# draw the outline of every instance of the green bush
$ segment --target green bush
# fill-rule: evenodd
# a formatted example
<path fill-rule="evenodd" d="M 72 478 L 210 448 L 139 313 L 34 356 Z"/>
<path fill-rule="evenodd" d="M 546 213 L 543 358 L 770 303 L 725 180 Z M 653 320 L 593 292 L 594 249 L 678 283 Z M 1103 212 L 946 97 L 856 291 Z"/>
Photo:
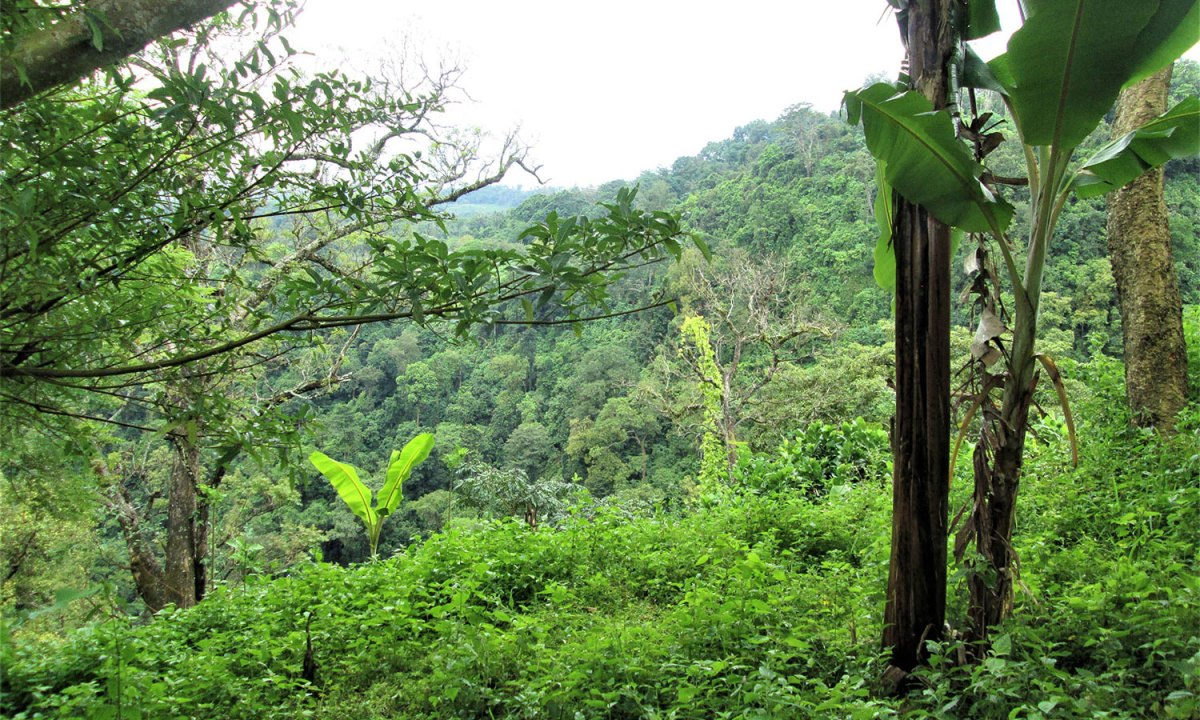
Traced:
<path fill-rule="evenodd" d="M 834 486 L 856 483 L 869 479 L 883 481 L 890 477 L 891 469 L 890 445 L 886 431 L 860 418 L 838 424 L 813 422 L 784 441 L 773 456 L 751 456 L 738 467 L 738 479 L 741 484 L 758 492 L 800 491 L 815 497 L 826 493 Z"/>

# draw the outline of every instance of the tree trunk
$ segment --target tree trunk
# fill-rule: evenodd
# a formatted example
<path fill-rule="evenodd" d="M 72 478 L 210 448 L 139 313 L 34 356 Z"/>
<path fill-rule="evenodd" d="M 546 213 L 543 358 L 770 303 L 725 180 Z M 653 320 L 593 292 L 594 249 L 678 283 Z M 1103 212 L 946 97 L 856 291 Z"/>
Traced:
<path fill-rule="evenodd" d="M 1124 351 L 1127 398 L 1136 424 L 1170 430 L 1175 415 L 1187 402 L 1187 358 L 1182 326 L 1182 306 L 1171 248 L 1168 211 L 1164 198 L 1164 174 L 1161 168 L 1145 174 L 1109 196 L 1108 219 L 1108 248 L 1119 301 L 1124 338 Z M 1116 138 L 1166 111 L 1172 67 L 1168 68 L 1120 92 L 1113 129 Z"/>
<path fill-rule="evenodd" d="M 170 437 L 174 456 L 170 477 L 168 504 L 166 557 L 164 568 L 164 582 L 167 601 L 181 608 L 193 607 L 204 593 L 197 591 L 198 583 L 204 581 L 204 572 L 198 568 L 206 549 L 198 549 L 197 542 L 207 536 L 199 530 L 198 493 L 200 466 L 200 451 L 196 443 L 185 436 L 174 434 Z"/>
<path fill-rule="evenodd" d="M 950 231 L 922 209 L 896 196 L 893 235 L 896 257 L 896 387 L 897 405 L 892 436 L 894 461 L 892 542 L 883 643 L 892 650 L 892 665 L 899 673 L 890 672 L 885 682 L 896 687 L 926 656 L 924 641 L 942 638 L 945 616 L 950 426 Z M 946 105 L 946 66 L 953 48 L 954 34 L 949 23 L 949 0 L 921 0 L 909 4 L 907 18 L 907 45 L 914 84 L 938 109 Z"/>
<path fill-rule="evenodd" d="M 130 568 L 137 593 L 152 614 L 163 608 L 168 602 L 163 582 L 163 570 L 153 550 L 142 535 L 140 527 L 140 516 L 124 486 L 118 484 L 109 503 L 110 508 L 114 511 L 122 530 L 130 557 Z"/>
<path fill-rule="evenodd" d="M 1035 383 L 1030 379 L 1026 382 L 1010 381 L 1005 388 L 999 422 L 985 424 L 984 435 L 977 444 L 973 457 L 974 483 L 974 509 L 971 520 L 977 552 L 984 565 L 972 568 L 968 575 L 970 629 L 968 639 L 985 647 L 989 639 L 989 630 L 1011 612 L 1017 559 L 1012 547 L 1017 495 L 1021 474 L 1030 407 Z"/>

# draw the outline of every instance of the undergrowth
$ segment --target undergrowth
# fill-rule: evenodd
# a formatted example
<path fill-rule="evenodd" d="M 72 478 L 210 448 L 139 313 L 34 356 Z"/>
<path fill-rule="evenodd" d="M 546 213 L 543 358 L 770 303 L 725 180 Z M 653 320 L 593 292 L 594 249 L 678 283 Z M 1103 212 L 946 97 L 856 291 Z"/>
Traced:
<path fill-rule="evenodd" d="M 221 589 L 191 611 L 167 611 L 146 624 L 100 623 L 55 644 L 5 648 L 1 709 L 12 718 L 822 718 L 964 718 L 1199 717 L 1200 695 L 1200 409 L 1190 409 L 1173 439 L 1130 429 L 1106 392 L 1088 394 L 1077 409 L 1084 450 L 1079 468 L 1070 468 L 1062 425 L 1046 420 L 1029 450 L 1016 533 L 1022 589 L 1013 618 L 996 631 L 995 650 L 978 665 L 961 665 L 955 639 L 940 643 L 915 692 L 901 701 L 872 694 L 885 662 L 879 646 L 887 571 L 890 494 L 883 463 L 836 463 L 815 482 L 782 477 L 788 467 L 811 472 L 795 455 L 803 437 L 785 444 L 780 460 L 759 462 L 775 478 L 721 505 L 683 514 L 631 518 L 617 509 L 577 512 L 557 527 L 532 531 L 514 521 L 446 532 L 393 558 L 348 568 L 319 563 L 293 568 L 289 575 Z M 820 433 L 821 447 L 858 447 L 887 438 L 850 423 L 840 428 L 854 442 L 837 446 L 835 426 Z M 951 589 L 951 624 L 964 623 L 961 577 Z M 1100 387 L 1120 387 L 1108 376 L 1092 379 Z M 1076 370 L 1111 375 L 1111 366 Z"/>

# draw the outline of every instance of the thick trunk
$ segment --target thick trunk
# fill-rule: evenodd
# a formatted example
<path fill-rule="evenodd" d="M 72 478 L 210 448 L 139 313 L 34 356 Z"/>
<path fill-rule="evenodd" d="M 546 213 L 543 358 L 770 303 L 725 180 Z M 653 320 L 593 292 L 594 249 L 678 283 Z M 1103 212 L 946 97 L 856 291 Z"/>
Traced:
<path fill-rule="evenodd" d="M 897 406 L 892 437 L 894 463 L 891 555 L 883 643 L 892 649 L 892 665 L 904 674 L 916 667 L 926 656 L 924 641 L 942 638 L 945 611 L 949 466 L 950 366 L 949 357 L 950 302 L 950 230 L 916 206 L 896 196 L 893 235 L 896 257 L 896 384 Z M 953 45 L 946 0 L 922 0 L 909 4 L 907 21 L 910 67 L 915 86 L 938 107 L 946 105 L 946 67 Z"/>
<path fill-rule="evenodd" d="M 1164 181 L 1162 168 L 1147 173 L 1110 195 L 1108 213 L 1108 248 L 1119 301 L 1124 337 L 1127 398 L 1137 424 L 1170 429 L 1175 415 L 1187 402 L 1187 358 L 1182 326 L 1182 306 L 1171 248 L 1168 211 L 1164 198 Z M 1118 101 L 1113 136 L 1121 136 L 1165 111 L 1172 68 L 1168 68 L 1122 91 Z"/>
<path fill-rule="evenodd" d="M 95 0 L 48 28 L 12 38 L 0 61 L 0 110 L 12 107 L 45 90 L 76 81 L 102 67 L 114 64 L 141 50 L 154 40 L 192 25 L 229 7 L 235 0 Z M 102 37 L 100 42 L 94 42 L 94 31 Z"/>
<path fill-rule="evenodd" d="M 918 207 L 901 200 L 897 204 L 897 296 L 896 375 L 897 407 L 892 439 L 894 460 L 892 548 L 889 576 L 884 644 L 892 648 L 892 664 L 908 672 L 924 659 L 924 641 L 940 639 L 944 624 L 946 585 L 950 367 L 949 358 L 949 230 Z"/>
<path fill-rule="evenodd" d="M 185 436 L 173 435 L 171 441 L 174 457 L 171 470 L 168 504 L 166 558 L 164 569 L 164 582 L 167 600 L 179 607 L 185 608 L 194 606 L 198 600 L 197 582 L 203 580 L 203 571 L 198 568 L 198 557 L 202 557 L 203 551 L 198 552 L 197 543 L 205 533 L 199 532 L 198 493 L 200 462 L 199 448 Z"/>

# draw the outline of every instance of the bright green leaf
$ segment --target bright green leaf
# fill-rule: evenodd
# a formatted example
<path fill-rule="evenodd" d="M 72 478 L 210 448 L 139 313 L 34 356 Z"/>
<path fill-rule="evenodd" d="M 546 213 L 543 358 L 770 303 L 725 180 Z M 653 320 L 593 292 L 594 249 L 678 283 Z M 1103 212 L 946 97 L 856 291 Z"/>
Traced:
<path fill-rule="evenodd" d="M 352 466 L 332 459 L 316 450 L 309 457 L 310 462 L 329 480 L 345 503 L 355 515 L 362 519 L 369 529 L 374 527 L 378 521 L 377 515 L 371 504 L 371 491 L 360 481 L 356 469 Z"/>
<path fill-rule="evenodd" d="M 386 516 L 394 512 L 398 506 L 402 496 L 402 484 L 411 474 L 414 467 L 427 458 L 434 444 L 434 436 L 429 433 L 422 433 L 410 440 L 400 452 L 393 451 L 389 464 L 385 483 L 379 494 L 378 507 L 380 515 Z"/>

